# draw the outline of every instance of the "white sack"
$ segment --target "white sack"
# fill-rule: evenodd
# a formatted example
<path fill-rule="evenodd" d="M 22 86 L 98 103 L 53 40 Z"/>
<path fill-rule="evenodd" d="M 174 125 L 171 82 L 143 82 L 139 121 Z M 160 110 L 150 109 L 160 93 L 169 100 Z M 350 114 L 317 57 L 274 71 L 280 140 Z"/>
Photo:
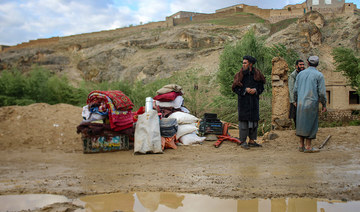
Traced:
<path fill-rule="evenodd" d="M 195 124 L 181 124 L 183 125 L 178 125 L 178 130 L 176 134 L 176 138 L 178 139 L 185 135 L 196 131 L 197 130 L 197 126 L 196 128 Z"/>
<path fill-rule="evenodd" d="M 183 136 L 179 139 L 181 143 L 183 143 L 185 145 L 189 145 L 194 144 L 201 143 L 207 138 L 205 137 L 200 137 L 195 133 L 189 133 L 191 134 L 187 134 Z"/>
<path fill-rule="evenodd" d="M 190 113 L 190 112 L 186 107 L 182 106 L 181 108 L 180 106 L 181 111 L 186 113 Z"/>
<path fill-rule="evenodd" d="M 182 124 L 188 124 L 197 122 L 199 119 L 196 117 L 190 114 L 183 112 L 182 112 L 178 111 L 180 112 L 175 112 L 171 114 L 168 118 L 173 118 L 177 119 L 177 121 L 179 125 Z"/>
<path fill-rule="evenodd" d="M 153 110 L 150 111 L 145 113 L 138 116 L 138 120 L 136 124 L 135 130 L 134 143 L 134 153 L 149 153 L 147 152 L 156 153 L 162 153 L 160 127 L 159 119 L 157 111 Z"/>

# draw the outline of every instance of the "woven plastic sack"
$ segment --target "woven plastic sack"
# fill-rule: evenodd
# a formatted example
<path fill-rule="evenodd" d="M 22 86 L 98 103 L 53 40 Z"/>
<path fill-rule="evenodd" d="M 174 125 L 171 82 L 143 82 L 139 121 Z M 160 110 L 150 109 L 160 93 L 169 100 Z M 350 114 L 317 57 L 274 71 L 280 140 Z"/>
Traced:
<path fill-rule="evenodd" d="M 185 135 L 196 131 L 197 130 L 197 126 L 196 128 L 195 124 L 183 124 L 178 126 L 178 130 L 176 134 L 177 139 L 178 139 Z"/>
<path fill-rule="evenodd" d="M 182 112 L 178 111 L 180 112 L 175 112 L 171 114 L 168 118 L 173 118 L 177 119 L 177 121 L 179 125 L 182 124 L 188 124 L 197 122 L 199 119 L 196 117 L 190 114 L 183 112 Z"/>
<path fill-rule="evenodd" d="M 162 153 L 161 141 L 160 128 L 160 123 L 157 111 L 153 110 L 152 111 L 146 112 L 145 113 L 138 116 L 138 119 L 135 130 L 134 153 Z"/>
<path fill-rule="evenodd" d="M 195 133 L 189 133 L 191 134 L 187 134 L 183 136 L 179 139 L 181 143 L 183 143 L 185 145 L 189 145 L 194 144 L 201 143 L 207 138 L 205 137 L 200 137 Z"/>

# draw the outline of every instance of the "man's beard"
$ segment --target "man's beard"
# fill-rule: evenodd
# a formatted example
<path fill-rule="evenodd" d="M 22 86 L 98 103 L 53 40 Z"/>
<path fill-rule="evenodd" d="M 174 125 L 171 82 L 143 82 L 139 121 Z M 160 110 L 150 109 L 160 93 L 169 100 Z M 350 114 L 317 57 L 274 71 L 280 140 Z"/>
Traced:
<path fill-rule="evenodd" d="M 245 69 L 244 67 L 243 70 L 246 71 L 250 71 L 250 66 L 249 66 Z"/>
<path fill-rule="evenodd" d="M 304 68 L 298 67 L 298 69 L 297 67 L 299 73 L 301 71 L 304 70 Z"/>

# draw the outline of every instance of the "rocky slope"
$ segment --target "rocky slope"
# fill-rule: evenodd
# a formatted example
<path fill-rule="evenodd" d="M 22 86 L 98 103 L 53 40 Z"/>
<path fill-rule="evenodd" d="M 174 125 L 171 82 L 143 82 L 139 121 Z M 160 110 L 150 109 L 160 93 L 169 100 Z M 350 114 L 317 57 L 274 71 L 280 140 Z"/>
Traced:
<path fill-rule="evenodd" d="M 216 72 L 218 68 L 219 56 L 226 43 L 237 41 L 251 28 L 255 29 L 258 36 L 268 36 L 266 41 L 268 45 L 281 43 L 296 50 L 304 60 L 310 54 L 318 54 L 324 63 L 332 64 L 329 52 L 333 47 L 342 46 L 360 49 L 360 15 L 356 14 L 343 17 L 325 17 L 317 13 L 308 13 L 296 23 L 292 24 L 286 28 L 270 36 L 270 24 L 251 24 L 243 26 L 222 26 L 211 24 L 198 24 L 178 26 L 169 28 L 140 29 L 132 28 L 122 29 L 56 38 L 35 42 L 31 45 L 10 48 L 0 53 L 0 71 L 6 69 L 17 68 L 27 73 L 34 64 L 47 68 L 60 75 L 66 74 L 71 82 L 78 82 L 83 79 L 96 82 L 124 80 L 131 81 L 141 80 L 147 82 L 160 78 L 171 76 L 173 72 L 197 68 L 204 71 L 207 75 Z"/>

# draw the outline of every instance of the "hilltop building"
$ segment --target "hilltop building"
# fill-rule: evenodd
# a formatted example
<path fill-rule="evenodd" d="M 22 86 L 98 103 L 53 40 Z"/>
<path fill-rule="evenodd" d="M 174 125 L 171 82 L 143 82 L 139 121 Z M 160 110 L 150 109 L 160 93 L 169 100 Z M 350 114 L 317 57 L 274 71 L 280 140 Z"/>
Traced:
<path fill-rule="evenodd" d="M 180 11 L 168 17 L 173 18 L 190 18 L 194 16 L 204 14 L 204 13 L 191 12 L 185 11 Z"/>
<path fill-rule="evenodd" d="M 298 18 L 302 16 L 306 13 L 310 11 L 317 11 L 324 15 L 331 14 L 349 14 L 353 13 L 357 8 L 355 4 L 351 3 L 345 3 L 345 0 L 307 0 L 300 4 L 290 5 L 285 6 L 283 9 L 263 9 L 256 6 L 252 6 L 244 4 L 239 4 L 219 9 L 214 12 L 216 13 L 208 14 L 194 12 L 180 11 L 165 18 L 168 26 L 174 26 L 179 24 L 183 24 L 195 20 L 203 20 L 210 19 L 231 13 L 235 13 L 239 12 L 250 13 L 255 15 L 265 20 L 267 20 L 271 23 L 275 23 L 279 21 L 291 18 Z"/>
<path fill-rule="evenodd" d="M 261 9 L 256 6 L 252 6 L 244 4 L 240 4 L 216 10 L 216 13 L 229 12 L 227 11 L 240 12 L 251 13 L 256 15 L 260 17 L 273 23 L 286 19 L 292 18 L 296 18 L 300 17 L 307 12 L 312 11 L 317 11 L 325 15 L 328 14 L 340 14 L 353 13 L 357 8 L 355 4 L 351 3 L 345 3 L 345 0 L 306 0 L 303 4 L 288 5 L 281 9 Z"/>

